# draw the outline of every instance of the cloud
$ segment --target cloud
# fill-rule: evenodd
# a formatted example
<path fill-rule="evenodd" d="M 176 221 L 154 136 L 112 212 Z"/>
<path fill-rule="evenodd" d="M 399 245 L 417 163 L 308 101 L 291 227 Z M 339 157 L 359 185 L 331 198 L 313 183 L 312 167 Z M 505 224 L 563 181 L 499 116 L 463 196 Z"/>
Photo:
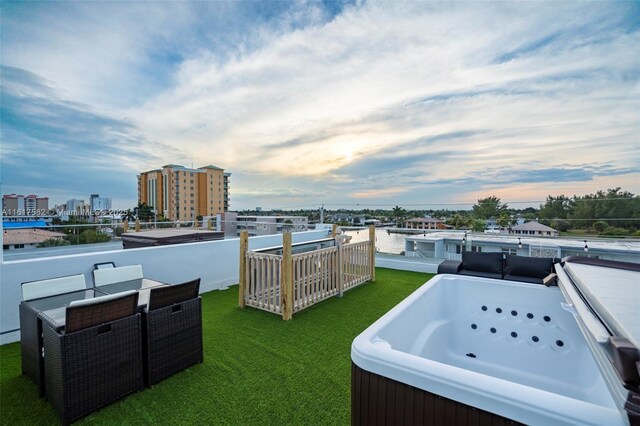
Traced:
<path fill-rule="evenodd" d="M 57 115 L 63 124 L 79 111 L 76 137 L 85 139 L 94 125 L 101 136 L 85 145 L 93 153 L 112 126 L 141 148 L 147 163 L 215 163 L 233 172 L 232 207 L 237 208 L 270 202 L 274 207 L 288 203 L 353 202 L 357 193 L 387 203 L 391 196 L 398 205 L 418 199 L 467 197 L 484 190 L 543 192 L 554 183 L 583 188 L 586 181 L 595 187 L 614 178 L 628 190 L 639 190 L 634 171 L 638 169 L 638 109 L 640 57 L 634 54 L 640 41 L 640 6 L 631 2 L 581 4 L 577 3 L 518 3 L 278 2 L 268 6 L 252 2 L 142 4 L 123 9 L 112 4 L 10 5 L 2 14 L 2 64 L 32 72 L 28 87 L 45 99 L 55 99 Z M 50 143 L 64 145 L 66 123 L 58 126 L 48 119 L 46 108 L 29 97 L 30 137 L 43 141 L 45 133 L 64 135 Z M 119 162 L 133 174 L 141 167 L 125 160 Z M 119 158 L 142 158 L 131 152 L 113 154 Z M 22 108 L 17 101 L 8 109 Z M 21 17 L 31 11 L 28 23 Z"/>
<path fill-rule="evenodd" d="M 42 77 L 21 69 L 2 66 L 1 111 L 3 134 L 2 171 L 5 190 L 49 195 L 54 193 L 62 197 L 87 197 L 91 193 L 100 192 L 105 196 L 135 198 L 136 181 L 135 170 L 152 165 L 160 159 L 154 152 L 159 151 L 171 152 L 177 156 L 185 156 L 179 150 L 147 140 L 133 124 L 127 120 L 103 113 L 90 106 L 61 99 Z"/>
<path fill-rule="evenodd" d="M 396 187 L 394 188 L 374 189 L 352 193 L 353 198 L 372 198 L 376 199 L 392 197 L 407 191 L 407 188 Z"/>

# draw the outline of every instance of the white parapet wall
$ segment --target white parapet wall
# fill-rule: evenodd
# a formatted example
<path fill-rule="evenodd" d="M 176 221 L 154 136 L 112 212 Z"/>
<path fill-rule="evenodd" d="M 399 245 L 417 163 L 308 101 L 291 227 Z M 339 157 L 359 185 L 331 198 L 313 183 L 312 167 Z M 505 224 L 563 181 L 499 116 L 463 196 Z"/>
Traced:
<path fill-rule="evenodd" d="M 214 241 L 89 253 L 12 261 L 0 262 L 0 344 L 10 343 L 19 340 L 19 315 L 18 306 L 22 299 L 21 283 L 31 281 L 77 274 L 84 274 L 88 287 L 93 286 L 92 275 L 93 265 L 102 262 L 113 262 L 118 266 L 141 264 L 145 277 L 156 280 L 173 284 L 185 282 L 197 278 L 201 278 L 201 292 L 223 289 L 233 284 L 237 284 L 239 279 L 239 238 L 233 238 L 220 241 Z M 249 249 L 257 249 L 282 245 L 282 234 L 252 237 L 249 240 Z M 297 232 L 292 234 L 293 243 L 311 241 L 327 237 L 331 229 L 319 229 L 314 231 Z"/>
<path fill-rule="evenodd" d="M 410 257 L 398 255 L 394 255 L 377 253 L 375 259 L 375 266 L 385 268 L 400 270 L 436 274 L 438 266 L 442 261 L 442 259 L 427 259 L 419 257 Z"/>

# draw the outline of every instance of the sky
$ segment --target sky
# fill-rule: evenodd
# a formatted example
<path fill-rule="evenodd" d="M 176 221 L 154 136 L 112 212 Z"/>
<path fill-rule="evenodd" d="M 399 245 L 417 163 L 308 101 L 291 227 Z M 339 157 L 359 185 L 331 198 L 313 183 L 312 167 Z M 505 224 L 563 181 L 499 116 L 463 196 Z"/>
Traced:
<path fill-rule="evenodd" d="M 537 205 L 549 195 L 579 195 L 617 187 L 640 194 L 640 2 L 342 2 L 338 1 L 92 2 L 8 2 L 0 2 L 0 140 L 1 192 L 46 195 L 54 205 L 72 198 L 88 199 L 91 192 L 113 198 L 113 208 L 132 208 L 137 202 L 137 173 L 172 163 L 198 167 L 212 164 L 231 172 L 231 209 L 270 208 L 389 208 L 395 205 L 421 209 L 454 206 L 494 194 L 514 207 Z"/>

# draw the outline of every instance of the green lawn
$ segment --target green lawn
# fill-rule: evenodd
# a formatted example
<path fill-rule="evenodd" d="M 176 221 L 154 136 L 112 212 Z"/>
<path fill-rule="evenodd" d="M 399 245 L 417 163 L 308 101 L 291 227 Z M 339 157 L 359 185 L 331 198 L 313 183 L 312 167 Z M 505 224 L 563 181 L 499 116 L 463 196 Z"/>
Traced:
<path fill-rule="evenodd" d="M 376 268 L 376 283 L 368 283 L 348 292 L 341 298 L 333 298 L 294 315 L 293 321 L 284 322 L 276 315 L 250 308 L 242 309 L 237 308 L 237 286 L 225 291 L 214 291 L 203 295 L 203 314 L 204 362 L 169 378 L 149 389 L 145 389 L 86 417 L 78 423 L 113 424 L 228 424 L 251 425 L 350 424 L 350 346 L 353 339 L 373 322 L 429 279 L 432 275 Z M 0 347 L 0 419 L 2 424 L 50 424 L 58 422 L 54 410 L 44 399 L 38 398 L 35 385 L 20 373 L 20 345 L 16 343 Z"/>

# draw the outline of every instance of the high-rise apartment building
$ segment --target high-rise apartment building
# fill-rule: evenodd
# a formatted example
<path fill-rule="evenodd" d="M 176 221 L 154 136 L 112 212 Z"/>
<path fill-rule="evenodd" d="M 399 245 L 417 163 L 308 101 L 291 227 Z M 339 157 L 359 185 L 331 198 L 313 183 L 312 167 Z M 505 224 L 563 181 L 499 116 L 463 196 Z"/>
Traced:
<path fill-rule="evenodd" d="M 32 194 L 27 196 L 15 194 L 9 194 L 7 195 L 3 195 L 2 204 L 3 214 L 6 216 L 40 216 L 47 215 L 49 210 L 48 201 L 49 201 L 48 197 L 40 197 Z"/>
<path fill-rule="evenodd" d="M 193 169 L 178 165 L 170 164 L 158 169 L 140 173 L 138 177 L 138 202 L 147 204 L 158 214 L 172 220 L 193 220 L 199 216 L 211 216 L 228 211 L 229 207 L 229 181 L 231 173 L 225 173 L 223 169 L 211 165 Z"/>
<path fill-rule="evenodd" d="M 93 213 L 97 211 L 106 211 L 111 210 L 112 206 L 112 202 L 111 198 L 104 197 L 100 197 L 99 194 L 91 194 L 89 204 L 90 212 Z"/>
<path fill-rule="evenodd" d="M 71 199 L 66 201 L 66 208 L 67 214 L 74 215 L 85 215 L 87 212 L 87 207 L 84 200 L 75 199 Z"/>

